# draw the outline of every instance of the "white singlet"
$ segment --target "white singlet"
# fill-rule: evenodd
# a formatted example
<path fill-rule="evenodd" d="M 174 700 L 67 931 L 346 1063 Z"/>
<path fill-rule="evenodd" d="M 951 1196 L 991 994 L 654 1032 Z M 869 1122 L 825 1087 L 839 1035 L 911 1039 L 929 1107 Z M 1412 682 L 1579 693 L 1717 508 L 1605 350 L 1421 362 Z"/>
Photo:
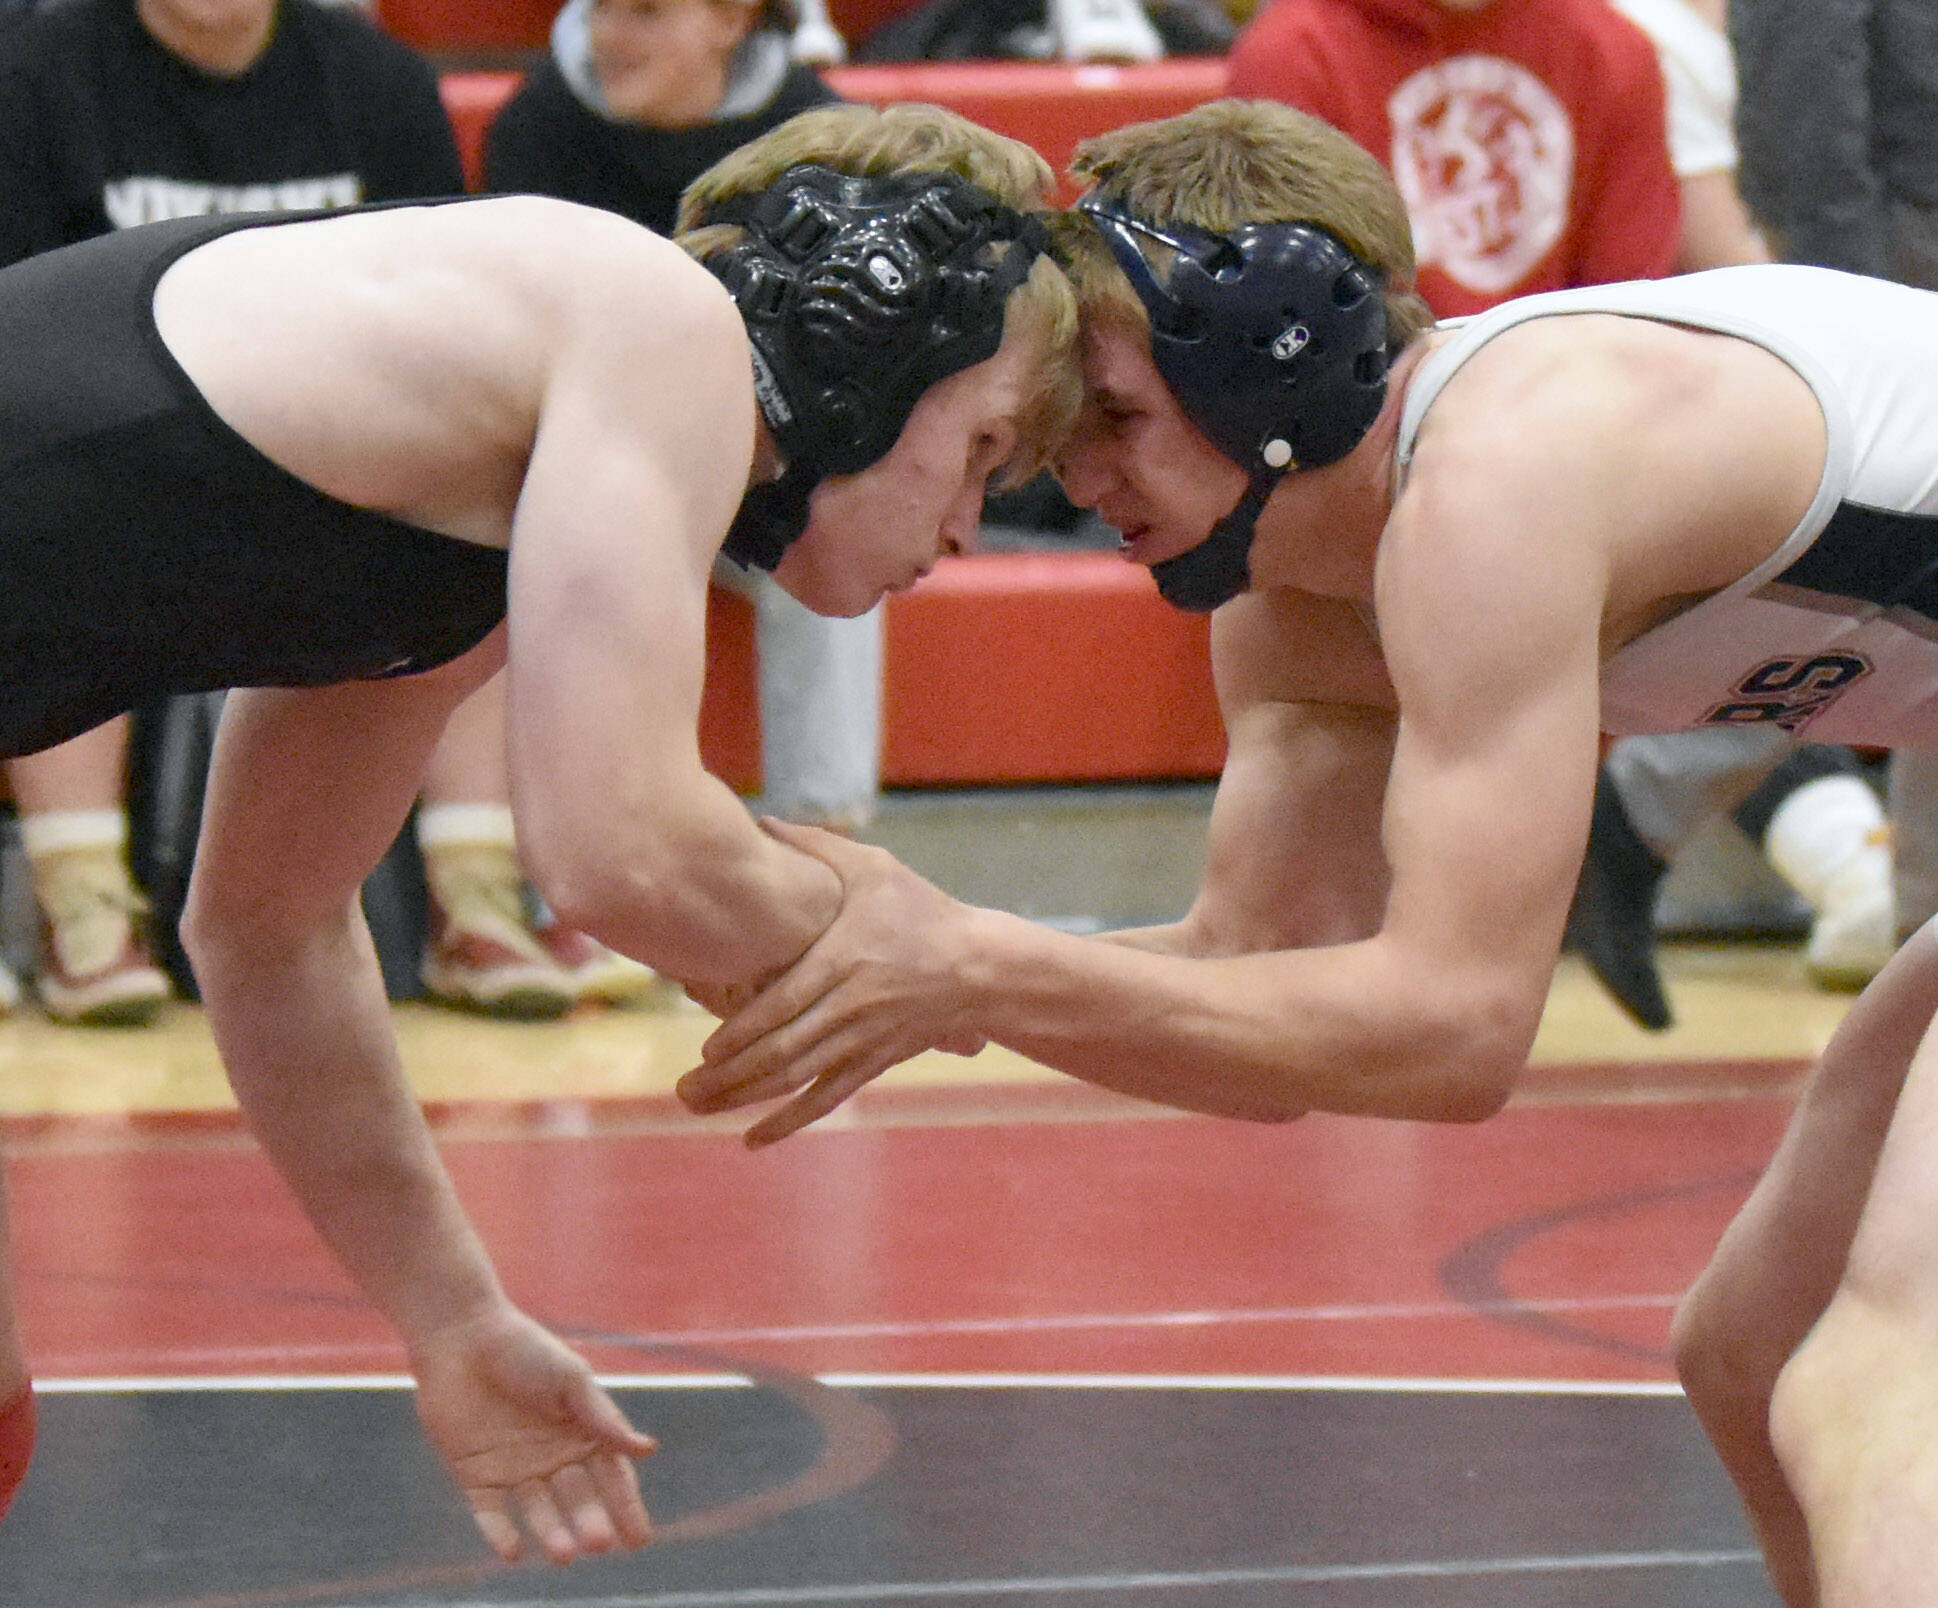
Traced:
<path fill-rule="evenodd" d="M 1419 364 L 1409 386 L 1399 428 L 1396 463 L 1404 477 L 1423 418 L 1447 380 L 1489 339 L 1531 318 L 1612 312 L 1712 331 L 1757 343 L 1791 366 L 1815 392 L 1827 426 L 1827 452 L 1817 495 L 1800 522 L 1771 557 L 1737 582 L 1627 643 L 1605 663 L 1602 680 L 1602 729 L 1616 736 L 1763 722 L 1825 742 L 1938 749 L 1938 294 L 1816 267 L 1762 265 L 1532 296 L 1457 323 L 1453 338 Z"/>

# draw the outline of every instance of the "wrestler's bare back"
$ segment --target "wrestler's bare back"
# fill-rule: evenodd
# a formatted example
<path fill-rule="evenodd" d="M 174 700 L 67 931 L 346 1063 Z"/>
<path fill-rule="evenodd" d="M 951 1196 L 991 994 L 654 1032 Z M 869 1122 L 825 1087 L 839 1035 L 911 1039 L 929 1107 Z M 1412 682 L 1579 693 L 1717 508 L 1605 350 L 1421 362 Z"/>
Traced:
<path fill-rule="evenodd" d="M 634 417 L 639 450 L 658 453 L 682 474 L 745 477 L 752 449 L 752 387 L 743 325 L 719 283 L 668 240 L 610 214 L 536 197 L 508 197 L 418 208 L 390 209 L 240 231 L 195 248 L 166 271 L 155 294 L 155 318 L 163 341 L 220 417 L 276 463 L 330 496 L 450 535 L 504 548 L 537 436 Z"/>

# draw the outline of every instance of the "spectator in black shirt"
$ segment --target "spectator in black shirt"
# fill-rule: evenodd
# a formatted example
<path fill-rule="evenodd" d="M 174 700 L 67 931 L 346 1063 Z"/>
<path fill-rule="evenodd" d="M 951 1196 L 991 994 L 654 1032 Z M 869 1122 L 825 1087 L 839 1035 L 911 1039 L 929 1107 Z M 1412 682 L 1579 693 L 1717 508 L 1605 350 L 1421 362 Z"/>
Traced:
<path fill-rule="evenodd" d="M 0 79 L 0 265 L 121 228 L 192 214 L 316 209 L 454 195 L 464 188 L 459 157 L 431 66 L 352 7 L 297 0 L 45 0 L 11 33 Z M 591 989 L 608 995 L 637 989 L 643 970 L 573 933 L 534 927 L 514 851 L 502 752 L 502 688 L 490 687 L 454 726 L 429 770 L 419 824 L 432 891 L 432 940 L 424 969 L 433 993 L 452 1002 L 516 1014 L 558 1014 Z M 151 1018 L 169 990 L 138 929 L 142 904 L 126 869 L 127 824 L 123 801 L 127 722 L 121 719 L 45 754 L 7 763 L 42 912 L 41 1003 L 58 1020 L 135 1022 Z"/>

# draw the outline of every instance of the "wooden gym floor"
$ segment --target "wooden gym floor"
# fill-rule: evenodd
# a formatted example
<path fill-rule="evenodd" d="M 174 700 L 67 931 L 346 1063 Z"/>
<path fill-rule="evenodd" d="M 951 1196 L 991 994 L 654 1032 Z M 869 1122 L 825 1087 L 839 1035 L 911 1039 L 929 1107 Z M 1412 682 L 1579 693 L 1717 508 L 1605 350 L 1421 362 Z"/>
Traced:
<path fill-rule="evenodd" d="M 669 1098 L 710 1022 L 681 1003 L 527 1028 L 398 1007 L 406 1056 L 456 1178 L 517 1299 L 582 1346 L 664 1448 L 643 1471 L 664 1541 L 644 1553 L 558 1572 L 491 1563 L 413 1428 L 396 1342 L 329 1262 L 237 1125 L 201 1017 L 185 1006 L 147 1033 L 57 1031 L 30 1015 L 0 1026 L 0 1092 L 28 1346 L 45 1393 L 37 1466 L 0 1537 L 0 1601 L 18 1608 L 243 1608 L 561 1603 L 616 1608 L 965 1603 L 1182 1608 L 1773 1608 L 1735 1501 L 1673 1385 L 1664 1349 L 1671 1308 L 1777 1141 L 1796 1079 L 1847 1003 L 1807 989 L 1791 949 L 1729 945 L 1668 952 L 1678 1029 L 1657 1039 L 1631 1029 L 1566 960 L 1521 1095 L 1493 1122 L 1455 1129 L 1318 1117 L 1270 1129 L 1168 1115 L 1064 1082 L 1001 1050 L 902 1068 L 821 1127 L 758 1156 Z M 1121 791 L 1066 803 L 906 800 L 876 834 L 948 886 L 1075 926 L 1166 917 L 1190 879 L 1203 794 Z"/>

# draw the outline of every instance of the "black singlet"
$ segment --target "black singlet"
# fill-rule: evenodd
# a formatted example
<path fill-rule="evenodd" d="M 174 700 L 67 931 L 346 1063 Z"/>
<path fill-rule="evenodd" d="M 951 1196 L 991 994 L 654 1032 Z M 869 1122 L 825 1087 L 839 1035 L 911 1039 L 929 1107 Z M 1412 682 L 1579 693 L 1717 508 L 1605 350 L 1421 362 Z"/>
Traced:
<path fill-rule="evenodd" d="M 230 232 L 338 214 L 293 214 L 184 218 L 102 236 L 0 269 L 0 758 L 29 753 L 72 737 L 156 694 L 266 685 L 305 686 L 414 673 L 451 660 L 482 640 L 505 615 L 507 555 L 332 499 L 270 461 L 217 416 L 163 344 L 153 316 L 154 291 L 166 268 L 195 247 Z"/>

